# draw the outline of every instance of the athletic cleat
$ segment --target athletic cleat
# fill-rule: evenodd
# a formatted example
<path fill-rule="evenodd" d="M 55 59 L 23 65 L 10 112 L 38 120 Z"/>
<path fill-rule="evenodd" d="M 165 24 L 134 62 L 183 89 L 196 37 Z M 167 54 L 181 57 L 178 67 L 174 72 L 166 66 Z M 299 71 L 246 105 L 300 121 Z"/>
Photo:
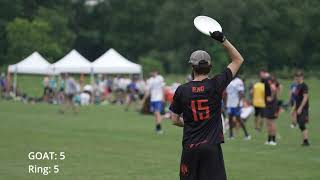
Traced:
<path fill-rule="evenodd" d="M 270 145 L 270 143 L 271 142 L 267 141 L 266 140 L 265 145 Z"/>
<path fill-rule="evenodd" d="M 277 144 L 276 142 L 272 141 L 271 142 L 270 140 L 269 145 L 274 146 L 278 145 Z"/>
<path fill-rule="evenodd" d="M 251 140 L 251 136 L 249 135 L 245 137 L 244 140 Z"/>
<path fill-rule="evenodd" d="M 308 143 L 304 142 L 302 144 L 303 147 L 307 147 L 311 145 L 307 142 Z"/>
<path fill-rule="evenodd" d="M 234 140 L 235 139 L 234 136 L 232 136 L 227 138 L 230 140 Z"/>
<path fill-rule="evenodd" d="M 295 126 L 297 125 L 292 124 L 290 126 L 292 129 L 297 127 Z"/>
<path fill-rule="evenodd" d="M 157 130 L 156 133 L 160 135 L 162 135 L 164 132 L 161 130 Z"/>

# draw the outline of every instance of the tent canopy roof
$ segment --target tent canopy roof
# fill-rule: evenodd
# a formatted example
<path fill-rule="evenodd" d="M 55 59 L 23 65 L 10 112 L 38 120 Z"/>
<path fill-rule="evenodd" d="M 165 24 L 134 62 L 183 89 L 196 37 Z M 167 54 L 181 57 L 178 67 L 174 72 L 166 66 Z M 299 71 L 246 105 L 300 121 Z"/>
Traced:
<path fill-rule="evenodd" d="M 91 63 L 85 58 L 75 50 L 73 50 L 70 52 L 61 59 L 52 65 L 53 68 L 55 72 L 60 73 L 90 73 L 91 71 Z"/>
<path fill-rule="evenodd" d="M 50 68 L 50 63 L 41 56 L 38 52 L 34 52 L 26 58 L 19 62 L 13 65 L 11 65 L 8 67 L 8 71 L 11 73 L 15 73 L 30 74 L 51 74 L 53 73 Z"/>
<path fill-rule="evenodd" d="M 141 65 L 134 63 L 130 61 L 125 58 L 115 50 L 112 48 L 105 53 L 92 63 L 92 65 L 94 73 L 132 73 L 130 74 L 138 73 L 136 74 L 141 73 L 142 67 L 141 69 Z"/>

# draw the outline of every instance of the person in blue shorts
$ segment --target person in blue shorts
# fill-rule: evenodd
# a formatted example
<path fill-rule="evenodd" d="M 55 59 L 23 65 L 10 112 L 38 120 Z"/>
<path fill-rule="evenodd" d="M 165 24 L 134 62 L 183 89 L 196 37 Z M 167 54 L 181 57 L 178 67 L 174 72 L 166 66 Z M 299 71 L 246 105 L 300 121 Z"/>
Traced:
<path fill-rule="evenodd" d="M 164 87 L 165 83 L 164 82 L 164 78 L 160 75 L 158 74 L 157 70 L 154 70 L 151 75 L 151 76 L 147 81 L 147 89 L 145 97 L 151 96 L 150 97 L 150 111 L 154 113 L 155 118 L 156 128 L 155 129 L 156 133 L 161 134 L 163 133 L 161 125 L 162 119 L 161 112 L 163 111 L 164 107 Z"/>
<path fill-rule="evenodd" d="M 226 89 L 227 97 L 226 105 L 228 114 L 229 122 L 229 138 L 232 139 L 234 138 L 233 129 L 235 127 L 236 123 L 240 124 L 240 125 L 244 132 L 246 141 L 251 139 L 251 137 L 247 131 L 244 122 L 241 121 L 240 114 L 241 116 L 242 99 L 244 95 L 244 84 L 242 80 L 237 76 L 230 82 Z"/>

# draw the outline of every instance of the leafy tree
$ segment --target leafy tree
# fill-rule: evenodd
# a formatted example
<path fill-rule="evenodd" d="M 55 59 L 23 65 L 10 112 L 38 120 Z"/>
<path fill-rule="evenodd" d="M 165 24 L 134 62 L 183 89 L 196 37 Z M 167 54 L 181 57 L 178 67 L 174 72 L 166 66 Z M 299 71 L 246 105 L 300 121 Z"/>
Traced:
<path fill-rule="evenodd" d="M 75 40 L 76 36 L 69 27 L 69 19 L 64 17 L 64 12 L 58 9 L 49 9 L 41 7 L 40 7 L 38 11 L 36 16 L 33 21 L 37 21 L 44 22 L 48 23 L 50 27 L 50 30 L 49 34 L 51 39 L 58 45 L 61 50 L 59 51 L 62 53 L 54 54 L 48 54 L 49 57 L 54 58 L 61 57 L 71 50 Z"/>
<path fill-rule="evenodd" d="M 208 51 L 214 60 L 214 70 L 219 71 L 229 62 L 222 46 L 197 31 L 193 25 L 193 19 L 198 15 L 207 15 L 216 19 L 220 22 L 227 37 L 239 50 L 246 60 L 243 69 L 247 72 L 255 72 L 258 68 L 266 68 L 272 71 L 280 71 L 285 72 L 300 66 L 309 71 L 317 71 L 320 66 L 320 52 L 316 51 L 320 48 L 319 42 L 320 38 L 320 15 L 319 11 L 320 1 L 308 0 L 303 1 L 273 0 L 254 0 L 242 1 L 226 0 L 222 1 L 216 0 L 201 0 L 197 1 L 187 0 L 138 0 L 127 0 L 123 1 L 115 0 L 103 0 L 96 6 L 85 6 L 85 0 L 30 0 L 26 1 L 20 0 L 1 0 L 0 5 L 0 65 L 14 62 L 34 50 L 38 50 L 51 59 L 59 58 L 71 49 L 75 48 L 88 58 L 94 60 L 111 47 L 120 51 L 125 56 L 134 61 L 139 59 L 146 64 L 147 60 L 161 64 L 165 72 L 172 73 L 185 73 L 189 71 L 189 65 L 186 63 L 190 55 L 194 50 L 201 49 Z M 32 38 L 36 43 L 28 44 Z M 15 18 L 26 21 L 18 22 Z M 14 26 L 19 26 L 23 29 L 18 29 Z"/>
<path fill-rule="evenodd" d="M 9 23 L 6 28 L 8 44 L 9 44 L 8 49 L 9 58 L 11 63 L 14 63 L 29 55 L 34 51 L 38 51 L 41 53 L 46 54 L 50 57 L 54 57 L 57 54 L 61 54 L 62 51 L 58 44 L 51 38 L 50 34 L 52 30 L 51 26 L 47 22 L 39 20 L 35 20 L 31 22 L 25 19 L 20 18 L 16 18 L 14 21 Z"/>
<path fill-rule="evenodd" d="M 143 66 L 143 72 L 145 76 L 149 76 L 150 74 L 153 70 L 157 70 L 160 74 L 164 73 L 164 71 L 163 64 L 159 61 L 155 59 L 148 57 L 143 57 L 139 59 L 139 63 Z"/>
<path fill-rule="evenodd" d="M 8 22 L 9 22 L 15 18 L 16 17 L 22 14 L 22 10 L 23 8 L 21 4 L 21 0 L 1 0 L 0 3 L 0 65 L 8 62 L 8 60 L 6 57 L 7 55 L 7 51 L 8 43 L 6 39 L 6 32 L 5 28 Z"/>

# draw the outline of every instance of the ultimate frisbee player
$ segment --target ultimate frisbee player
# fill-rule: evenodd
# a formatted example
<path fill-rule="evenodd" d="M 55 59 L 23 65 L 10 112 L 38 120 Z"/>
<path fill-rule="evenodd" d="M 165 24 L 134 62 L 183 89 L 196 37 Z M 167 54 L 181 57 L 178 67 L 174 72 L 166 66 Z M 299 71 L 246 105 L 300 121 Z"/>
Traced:
<path fill-rule="evenodd" d="M 295 74 L 296 80 L 297 78 L 298 85 L 295 91 L 296 99 L 295 109 L 295 113 L 297 116 L 297 118 L 296 118 L 299 125 L 299 127 L 303 135 L 303 141 L 302 145 L 305 146 L 309 146 L 308 133 L 308 129 L 307 131 L 306 124 L 308 123 L 309 117 L 308 118 L 309 110 L 309 102 L 308 87 L 306 83 L 304 81 L 304 77 L 302 72 L 298 72 Z"/>
<path fill-rule="evenodd" d="M 226 89 L 227 97 L 226 105 L 228 113 L 229 121 L 229 137 L 230 139 L 234 139 L 233 130 L 237 123 L 239 123 L 244 132 L 245 136 L 245 140 L 249 140 L 252 138 L 251 137 L 247 131 L 243 119 L 242 121 L 240 117 L 243 105 L 244 90 L 244 84 L 242 80 L 237 76 L 230 82 Z"/>
<path fill-rule="evenodd" d="M 264 115 L 266 119 L 267 125 L 268 140 L 264 143 L 267 145 L 277 146 L 276 139 L 277 130 L 276 127 L 276 119 L 278 118 L 279 112 L 278 99 L 278 95 L 280 90 L 280 86 L 279 82 L 274 78 L 276 77 L 268 77 L 268 78 L 265 85 L 266 103 L 265 112 L 264 110 Z"/>
<path fill-rule="evenodd" d="M 265 72 L 263 71 L 261 71 L 259 77 L 260 75 L 260 82 L 258 82 L 254 84 L 252 93 L 253 99 L 253 105 L 255 110 L 255 114 L 254 125 L 255 129 L 259 132 L 261 132 L 264 122 L 264 113 L 266 105 L 265 88 L 265 77 L 264 79 Z"/>
<path fill-rule="evenodd" d="M 155 119 L 156 126 L 155 130 L 157 134 L 163 134 L 163 129 L 162 131 L 161 123 L 163 119 L 161 115 L 161 113 L 164 109 L 164 88 L 165 84 L 164 79 L 158 72 L 157 70 L 153 70 L 152 75 L 147 81 L 147 88 L 146 93 L 143 99 L 143 102 L 145 102 L 147 97 L 150 95 L 150 111 L 153 112 Z"/>
<path fill-rule="evenodd" d="M 199 50 L 192 53 L 189 62 L 192 66 L 194 79 L 187 83 L 179 86 L 175 93 L 170 109 L 173 112 L 171 118 L 174 125 L 183 127 L 183 139 L 182 144 L 183 148 L 182 153 L 180 169 L 180 180 L 225 180 L 226 178 L 223 156 L 220 144 L 224 142 L 223 129 L 221 117 L 221 110 L 222 94 L 225 89 L 238 71 L 243 62 L 243 58 L 233 45 L 226 39 L 222 32 L 216 31 L 210 34 L 212 38 L 222 43 L 232 61 L 228 66 L 226 70 L 210 79 L 208 77 L 212 64 L 210 56 L 206 51 Z"/>

